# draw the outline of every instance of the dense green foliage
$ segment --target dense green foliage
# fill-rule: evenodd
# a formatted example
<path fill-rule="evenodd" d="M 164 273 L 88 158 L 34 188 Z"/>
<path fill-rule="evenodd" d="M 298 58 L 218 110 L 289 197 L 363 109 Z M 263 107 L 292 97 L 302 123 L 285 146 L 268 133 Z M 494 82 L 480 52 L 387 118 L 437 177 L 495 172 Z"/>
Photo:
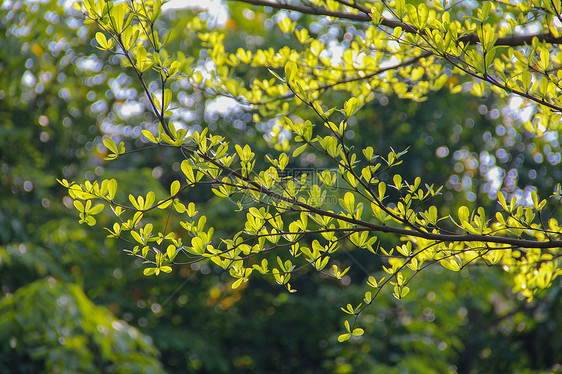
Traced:
<path fill-rule="evenodd" d="M 431 266 L 413 278 L 409 295 L 398 301 L 386 287 L 359 316 L 358 324 L 365 332 L 344 344 L 337 343 L 347 315 L 339 308 L 365 299 L 365 282 L 382 277 L 381 266 L 389 266 L 385 256 L 356 248 L 352 241 L 342 240 L 323 273 L 303 268 L 291 274 L 291 285 L 298 293 L 286 293 L 268 274 L 239 282 L 208 259 L 196 257 L 189 231 L 200 237 L 214 227 L 212 243 L 232 237 L 245 228 L 250 208 L 261 208 L 243 188 L 228 199 L 217 197 L 205 183 L 187 188 L 184 158 L 163 136 L 169 123 L 163 116 L 155 122 L 150 102 L 144 96 L 142 81 L 162 104 L 160 71 L 156 62 L 139 77 L 116 57 L 95 47 L 104 42 L 95 24 L 83 25 L 83 16 L 53 1 L 37 4 L 16 1 L 2 4 L 0 131 L 1 177 L 0 278 L 2 289 L 0 304 L 0 372 L 136 372 L 334 372 L 515 372 L 556 370 L 562 360 L 560 342 L 553 338 L 562 327 L 558 278 L 526 302 L 513 289 L 513 277 L 499 267 L 465 266 L 458 273 Z M 394 172 L 410 183 L 417 177 L 444 190 L 431 203 L 439 208 L 439 215 L 456 217 L 460 207 L 485 207 L 488 217 L 498 211 L 490 169 L 498 173 L 503 191 L 514 196 L 530 196 L 532 188 L 547 197 L 559 179 L 557 133 L 550 131 L 538 138 L 531 127 L 505 111 L 506 101 L 493 95 L 481 99 L 462 93 L 455 95 L 444 89 L 428 94 L 424 103 L 400 100 L 394 92 L 376 90 L 349 119 L 345 146 L 359 151 L 368 147 L 387 158 L 391 146 L 398 151 L 409 148 L 400 165 L 379 175 L 388 185 L 388 200 L 400 198 L 391 187 Z M 189 130 L 186 139 L 205 129 L 228 139 L 233 156 L 244 158 L 244 145 L 250 146 L 258 171 L 271 159 L 300 147 L 281 125 L 298 118 L 322 125 L 313 107 L 280 100 L 280 105 L 220 108 L 225 102 L 215 97 L 233 96 L 244 103 L 244 95 L 233 91 L 229 78 L 240 88 L 256 79 L 284 85 L 257 62 L 238 64 L 244 49 L 275 48 L 305 48 L 283 31 L 313 29 L 315 38 L 333 34 L 343 41 L 360 28 L 358 23 L 333 22 L 303 14 L 293 26 L 283 24 L 283 14 L 231 2 L 227 24 L 216 27 L 206 14 L 188 11 L 164 12 L 154 25 L 166 47 L 161 52 L 164 66 L 177 58 L 182 79 L 166 83 L 172 92 L 171 118 L 178 131 Z M 76 222 L 74 205 L 54 178 L 80 181 L 119 180 L 114 202 L 132 206 L 145 203 L 148 191 L 153 191 L 156 203 L 171 196 L 176 200 L 165 209 L 150 209 L 137 229 L 123 231 L 120 240 L 106 237 L 109 232 Z M 139 258 L 143 247 L 128 233 L 147 228 L 147 223 L 177 241 L 182 237 L 187 260 L 162 259 L 159 277 L 143 277 L 159 268 L 156 257 Z M 335 168 L 332 156 L 308 150 L 289 159 L 287 167 L 300 173 Z M 344 108 L 348 87 L 341 90 L 322 90 L 323 111 L 331 107 Z M 190 222 L 182 209 L 191 205 L 207 219 L 204 230 L 187 230 L 179 221 Z M 330 188 L 324 208 L 341 212 L 346 190 Z M 107 207 L 91 218 L 115 233 L 115 213 Z M 247 264 L 277 266 L 277 255 L 289 260 L 288 251 L 265 253 L 258 263 L 249 258 Z M 400 238 L 391 233 L 379 233 L 376 247 L 393 248 Z M 235 69 L 214 68 L 222 46 Z M 121 143 L 129 153 L 110 161 L 112 147 Z M 268 59 L 273 72 L 285 80 L 285 66 Z M 302 247 L 324 239 L 320 232 L 304 237 Z M 150 251 L 167 253 L 168 246 L 151 240 Z M 303 219 L 299 213 L 288 216 L 285 226 Z M 223 43 L 209 42 L 218 35 L 229 35 Z M 151 136 L 162 138 L 158 147 L 150 143 Z M 319 131 L 324 138 L 330 135 L 328 127 Z M 334 273 L 350 268 L 337 280 Z M 136 259 L 128 255 L 139 245 Z M 93 209 L 101 200 L 89 200 Z"/>

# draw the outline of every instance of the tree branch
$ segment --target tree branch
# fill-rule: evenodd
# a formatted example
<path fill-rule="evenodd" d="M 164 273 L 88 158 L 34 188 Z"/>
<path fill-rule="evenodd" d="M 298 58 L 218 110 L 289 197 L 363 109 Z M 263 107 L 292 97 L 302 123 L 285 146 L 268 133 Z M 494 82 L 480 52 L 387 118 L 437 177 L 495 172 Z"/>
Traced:
<path fill-rule="evenodd" d="M 242 189 L 254 189 L 278 201 L 283 201 L 299 207 L 306 211 L 320 215 L 329 217 L 361 227 L 366 228 L 371 231 L 397 234 L 444 242 L 482 242 L 504 244 L 511 245 L 522 248 L 551 248 L 562 247 L 562 240 L 558 240 L 540 241 L 507 237 L 472 234 L 439 234 L 396 227 L 376 224 L 344 215 L 336 213 L 309 205 L 295 198 L 287 197 L 274 192 L 255 181 L 226 166 L 209 156 L 183 146 L 180 148 L 194 156 L 199 157 L 211 163 L 223 171 L 249 184 L 238 187 Z"/>
<path fill-rule="evenodd" d="M 351 13 L 339 11 L 331 11 L 324 8 L 314 8 L 301 5 L 281 3 L 265 0 L 232 0 L 235 1 L 261 6 L 268 6 L 277 9 L 290 10 L 305 14 L 309 14 L 322 16 L 326 16 L 360 22 L 372 22 L 371 16 L 365 12 L 367 9 L 363 7 L 353 6 L 364 13 Z M 511 35 L 506 37 L 498 38 L 495 44 L 497 46 L 509 46 L 513 47 L 531 44 L 532 40 L 536 37 L 539 42 L 544 42 L 555 45 L 562 44 L 562 37 L 555 37 L 549 33 L 536 33 L 538 34 L 520 35 Z M 416 27 L 398 21 L 382 18 L 379 25 L 394 29 L 400 27 L 404 32 L 416 34 L 420 31 Z M 457 41 L 472 45 L 479 43 L 479 37 L 474 33 L 461 36 Z"/>

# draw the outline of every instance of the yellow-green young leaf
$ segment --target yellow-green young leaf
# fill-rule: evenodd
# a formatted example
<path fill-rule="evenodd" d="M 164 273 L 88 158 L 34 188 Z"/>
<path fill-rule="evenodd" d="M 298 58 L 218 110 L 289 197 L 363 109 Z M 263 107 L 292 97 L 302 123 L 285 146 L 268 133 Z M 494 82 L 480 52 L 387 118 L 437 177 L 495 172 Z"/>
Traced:
<path fill-rule="evenodd" d="M 395 176 L 394 174 L 393 181 L 395 186 L 399 191 L 402 187 L 402 177 L 400 175 L 396 174 Z"/>
<path fill-rule="evenodd" d="M 380 207 L 376 204 L 375 203 L 371 203 L 371 206 L 373 213 L 378 220 L 382 223 L 389 219 L 389 218 L 386 212 Z"/>
<path fill-rule="evenodd" d="M 353 97 L 351 98 L 345 102 L 344 107 L 344 111 L 346 116 L 349 117 L 354 113 L 357 107 L 359 102 L 357 98 L 355 97 Z"/>
<path fill-rule="evenodd" d="M 76 200 L 72 203 L 79 212 L 84 212 L 85 210 L 83 203 L 81 201 Z"/>
<path fill-rule="evenodd" d="M 367 304 L 371 302 L 372 300 L 372 293 L 370 291 L 366 291 L 368 292 L 365 292 L 364 296 L 364 300 Z"/>
<path fill-rule="evenodd" d="M 134 239 L 134 240 L 140 244 L 145 244 L 144 241 L 139 234 L 135 231 L 131 231 L 131 235 Z"/>
<path fill-rule="evenodd" d="M 116 154 L 120 153 L 119 152 L 117 146 L 113 140 L 111 138 L 107 137 L 103 139 L 103 143 L 106 148 L 112 152 Z"/>
<path fill-rule="evenodd" d="M 285 171 L 284 170 L 288 164 L 289 158 L 285 153 L 283 153 L 279 156 L 278 161 L 278 166 L 281 171 Z"/>
<path fill-rule="evenodd" d="M 297 37 L 297 38 L 301 44 L 305 44 L 309 38 L 308 37 L 309 34 L 308 29 L 302 28 L 304 29 L 299 30 L 295 30 L 295 34 Z"/>
<path fill-rule="evenodd" d="M 383 182 L 379 182 L 378 187 L 379 196 L 379 200 L 382 201 L 385 197 L 386 188 L 386 184 Z"/>
<path fill-rule="evenodd" d="M 465 206 L 460 206 L 458 210 L 458 215 L 460 222 L 460 223 L 462 226 L 464 222 L 468 222 L 469 216 L 470 213 L 468 208 Z"/>
<path fill-rule="evenodd" d="M 244 280 L 244 278 L 240 278 L 238 279 L 232 284 L 231 288 L 233 289 L 237 289 L 241 284 Z"/>
<path fill-rule="evenodd" d="M 347 212 L 352 213 L 354 212 L 355 208 L 355 201 L 353 193 L 349 192 L 348 192 L 344 195 L 344 199 L 338 199 L 340 200 L 340 204 Z"/>
<path fill-rule="evenodd" d="M 539 204 L 538 197 L 537 193 L 535 189 L 534 188 L 531 192 L 532 199 L 535 209 L 539 210 Z"/>
<path fill-rule="evenodd" d="M 479 17 L 478 17 L 481 22 L 484 22 L 488 18 L 490 10 L 491 10 L 492 4 L 489 0 L 482 5 L 481 12 L 479 9 L 478 15 L 479 13 Z"/>
<path fill-rule="evenodd" d="M 502 207 L 505 211 L 509 211 L 504 194 L 500 191 L 498 191 L 497 194 L 498 201 Z"/>
<path fill-rule="evenodd" d="M 454 257 L 451 258 L 442 260 L 441 259 L 440 263 L 442 266 L 448 269 L 453 271 L 457 271 L 461 270 L 462 266 L 458 258 Z"/>
<path fill-rule="evenodd" d="M 510 201 L 509 210 L 511 213 L 515 208 L 517 200 L 515 195 L 513 195 Z"/>
<path fill-rule="evenodd" d="M 182 214 L 186 211 L 186 208 L 184 204 L 178 201 L 178 199 L 174 199 L 173 204 L 174 209 L 179 213 Z"/>
<path fill-rule="evenodd" d="M 286 81 L 287 83 L 291 83 L 296 75 L 297 71 L 297 67 L 295 62 L 289 61 L 285 66 L 285 71 Z"/>
<path fill-rule="evenodd" d="M 353 328 L 352 335 L 355 336 L 360 336 L 364 334 L 364 330 L 361 328 L 355 328 L 354 330 Z"/>
<path fill-rule="evenodd" d="M 274 71 L 268 68 L 268 71 L 276 78 L 281 81 L 283 81 L 283 79 Z"/>
<path fill-rule="evenodd" d="M 343 342 L 347 341 L 351 336 L 351 333 L 344 333 L 346 334 L 342 334 L 338 336 L 338 342 Z"/>
<path fill-rule="evenodd" d="M 56 181 L 65 187 L 68 188 L 70 187 L 70 183 L 65 179 L 59 180 L 57 177 Z"/>
<path fill-rule="evenodd" d="M 324 112 L 324 111 L 321 106 L 319 102 L 318 101 L 314 101 L 312 104 L 314 109 L 320 116 L 325 117 Z"/>
<path fill-rule="evenodd" d="M 171 184 L 170 189 L 170 194 L 171 196 L 175 196 L 178 192 L 180 188 L 180 182 L 176 180 Z"/>
<path fill-rule="evenodd" d="M 152 133 L 148 130 L 142 130 L 142 134 L 151 142 L 154 143 L 158 143 L 158 142 Z"/>
<path fill-rule="evenodd" d="M 145 268 L 143 272 L 143 273 L 145 276 L 149 276 L 154 274 L 156 273 L 158 269 L 156 268 Z"/>
<path fill-rule="evenodd" d="M 374 151 L 374 149 L 373 148 L 369 146 L 362 151 L 367 161 L 371 161 L 373 157 Z"/>
<path fill-rule="evenodd" d="M 140 210 L 142 210 L 142 208 L 139 204 L 135 198 L 132 194 L 129 194 L 129 200 L 135 208 L 135 209 Z M 142 200 L 143 203 L 144 201 L 145 200 L 141 197 L 139 197 L 139 200 L 143 199 Z"/>
<path fill-rule="evenodd" d="M 94 215 L 98 214 L 99 213 L 104 210 L 104 206 L 103 204 L 99 204 L 88 210 L 87 214 Z"/>
<path fill-rule="evenodd" d="M 147 209 L 151 208 L 155 200 L 155 194 L 153 191 L 149 191 L 146 197 L 144 204 L 143 209 Z"/>
<path fill-rule="evenodd" d="M 181 66 L 181 63 L 178 61 L 174 61 L 171 65 L 168 71 L 168 76 L 174 76 L 179 70 Z"/>
<path fill-rule="evenodd" d="M 195 204 L 192 202 L 191 201 L 188 205 L 187 212 L 188 216 L 192 218 L 193 217 L 197 214 L 197 211 L 195 209 Z"/>
<path fill-rule="evenodd" d="M 170 89 L 166 89 L 164 90 L 163 101 L 163 111 L 166 111 L 169 106 L 172 99 L 172 92 Z"/>
<path fill-rule="evenodd" d="M 113 200 L 115 196 L 117 190 L 118 184 L 116 180 L 115 179 L 111 179 L 108 183 L 108 196 L 110 200 Z"/>
<path fill-rule="evenodd" d="M 373 276 L 369 276 L 367 283 L 370 287 L 374 288 L 378 288 L 378 284 L 375 277 Z"/>
<path fill-rule="evenodd" d="M 323 270 L 328 263 L 330 259 L 327 255 L 326 257 L 317 260 L 314 265 L 317 270 L 319 271 Z"/>
<path fill-rule="evenodd" d="M 294 151 L 292 156 L 295 158 L 298 156 L 307 148 L 307 144 L 304 144 L 300 146 Z"/>
<path fill-rule="evenodd" d="M 428 220 L 429 222 L 435 225 L 437 221 L 438 216 L 437 215 L 437 209 L 435 206 L 431 206 L 428 210 L 428 216 L 427 214 Z"/>
<path fill-rule="evenodd" d="M 161 0 L 155 0 L 153 6 L 153 16 L 151 19 L 152 22 L 154 22 L 157 20 L 161 13 Z"/>
<path fill-rule="evenodd" d="M 84 222 L 90 226 L 91 226 L 95 225 L 96 221 L 92 216 L 86 216 L 80 223 Z"/>
<path fill-rule="evenodd" d="M 293 31 L 295 24 L 291 21 L 289 17 L 285 16 L 285 17 L 281 19 L 278 23 L 278 25 L 282 32 L 287 34 Z"/>
<path fill-rule="evenodd" d="M 95 36 L 95 38 L 100 47 L 97 47 L 103 50 L 105 50 L 109 49 L 108 42 L 105 35 L 101 32 L 97 32 Z"/>
<path fill-rule="evenodd" d="M 366 167 L 361 170 L 361 175 L 366 182 L 370 182 L 372 178 L 372 174 L 370 168 L 368 167 Z"/>
<path fill-rule="evenodd" d="M 170 261 L 173 261 L 176 256 L 176 247 L 172 244 L 170 244 L 167 248 L 167 249 L 166 253 Z"/>
<path fill-rule="evenodd" d="M 355 311 L 352 305 L 348 303 L 346 306 L 346 308 L 341 307 L 341 310 L 348 314 L 353 315 L 355 314 Z"/>
<path fill-rule="evenodd" d="M 481 97 L 484 96 L 485 91 L 485 87 L 483 82 L 473 82 L 472 84 L 472 88 L 470 92 L 475 96 L 477 97 Z M 483 71 L 480 73 L 484 73 Z"/>
<path fill-rule="evenodd" d="M 405 12 L 405 0 L 396 0 L 395 3 L 396 12 L 396 16 L 400 19 L 402 18 Z"/>
<path fill-rule="evenodd" d="M 184 174 L 186 176 L 188 183 L 192 183 L 196 182 L 192 166 L 191 165 L 188 160 L 183 160 L 181 164 L 181 169 Z"/>
<path fill-rule="evenodd" d="M 408 294 L 410 290 L 409 287 L 405 286 L 401 287 L 402 286 L 395 285 L 393 295 L 396 299 L 400 299 L 404 297 Z"/>
<path fill-rule="evenodd" d="M 204 244 L 201 238 L 199 237 L 196 237 L 192 238 L 191 242 L 194 252 L 198 254 L 203 254 L 205 249 L 204 250 L 203 244 Z"/>
<path fill-rule="evenodd" d="M 159 268 L 162 272 L 169 273 L 173 270 L 172 269 L 170 266 L 162 266 Z"/>
<path fill-rule="evenodd" d="M 125 14 L 127 8 L 127 4 L 123 3 L 117 3 L 115 4 L 111 4 L 113 5 L 110 9 L 112 10 L 111 15 L 110 13 L 113 23 L 114 27 L 114 31 L 119 34 L 123 31 L 124 20 Z"/>
<path fill-rule="evenodd" d="M 157 203 L 157 207 L 160 209 L 164 209 L 170 206 L 171 203 L 172 205 L 172 200 L 162 200 Z"/>
<path fill-rule="evenodd" d="M 489 261 L 490 264 L 493 265 L 497 263 L 503 258 L 504 254 L 505 253 L 501 250 L 493 250 L 489 252 L 484 256 L 485 261 L 486 260 Z"/>

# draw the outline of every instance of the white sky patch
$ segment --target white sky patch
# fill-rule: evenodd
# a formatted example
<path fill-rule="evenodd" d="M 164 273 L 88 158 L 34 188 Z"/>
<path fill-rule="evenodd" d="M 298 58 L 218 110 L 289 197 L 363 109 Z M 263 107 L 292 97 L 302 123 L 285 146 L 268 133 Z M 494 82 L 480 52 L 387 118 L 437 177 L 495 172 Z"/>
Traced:
<path fill-rule="evenodd" d="M 225 116 L 234 112 L 241 110 L 244 106 L 239 103 L 235 100 L 228 97 L 220 96 L 215 99 L 208 101 L 206 105 L 206 112 L 210 114 L 220 114 L 221 116 Z"/>
<path fill-rule="evenodd" d="M 396 65 L 401 62 L 395 57 L 397 56 L 393 56 L 389 59 L 381 62 L 379 66 L 381 69 L 389 67 Z"/>
<path fill-rule="evenodd" d="M 127 119 L 141 114 L 144 110 L 145 109 L 143 105 L 138 102 L 129 100 L 127 101 L 126 101 L 122 104 L 121 105 L 119 109 L 119 114 L 123 119 Z"/>
<path fill-rule="evenodd" d="M 320 57 L 329 59 L 332 66 L 339 66 L 342 62 L 343 54 L 345 50 L 338 42 L 334 40 L 330 40 L 327 45 L 326 49 L 325 49 L 320 53 Z"/>
<path fill-rule="evenodd" d="M 81 58 L 79 58 L 76 62 L 77 67 L 83 71 L 92 73 L 93 72 L 98 73 L 102 70 L 103 66 L 103 61 L 102 61 L 97 57 L 93 55 L 89 56 L 85 56 Z"/>
<path fill-rule="evenodd" d="M 226 6 L 222 0 L 171 0 L 171 1 L 162 6 L 163 11 L 178 9 L 182 9 L 190 7 L 196 7 L 202 9 L 208 10 L 211 18 L 210 19 L 211 23 L 217 25 L 224 25 L 228 19 L 228 12 Z"/>
<path fill-rule="evenodd" d="M 529 105 L 524 106 L 525 102 L 524 98 L 517 96 L 513 96 L 509 101 L 509 107 L 516 115 L 522 122 L 526 122 L 530 120 L 535 111 L 534 105 Z"/>
<path fill-rule="evenodd" d="M 497 167 L 498 166 L 493 166 L 488 172 L 485 176 L 489 183 L 490 187 L 488 194 L 490 198 L 496 198 L 497 193 L 500 189 L 503 182 L 503 177 L 501 168 Z"/>

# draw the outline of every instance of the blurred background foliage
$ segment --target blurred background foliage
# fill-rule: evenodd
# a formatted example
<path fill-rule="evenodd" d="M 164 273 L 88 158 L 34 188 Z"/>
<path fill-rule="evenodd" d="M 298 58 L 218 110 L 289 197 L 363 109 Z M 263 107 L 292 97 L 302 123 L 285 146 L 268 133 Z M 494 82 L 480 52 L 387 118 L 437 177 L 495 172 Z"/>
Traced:
<path fill-rule="evenodd" d="M 106 233 L 81 226 L 56 178 L 82 180 L 119 175 L 122 190 L 139 193 L 150 189 L 163 196 L 178 173 L 180 160 L 174 152 L 146 150 L 107 164 L 100 138 L 107 134 L 135 149 L 145 145 L 139 130 L 152 127 L 153 121 L 137 82 L 116 61 L 92 46 L 93 28 L 84 25 L 68 7 L 68 2 L 49 0 L 35 2 L 3 1 L 0 17 L 0 373 L 77 372 L 138 373 L 419 373 L 550 372 L 562 369 L 562 340 L 561 291 L 557 284 L 527 303 L 512 293 L 510 276 L 499 269 L 475 268 L 456 273 L 430 268 L 415 280 L 414 292 L 401 302 L 384 293 L 362 317 L 366 334 L 343 345 L 336 340 L 343 317 L 340 306 L 362 299 L 362 282 L 382 261 L 348 247 L 337 260 L 353 268 L 341 282 L 303 271 L 294 282 L 299 292 L 291 295 L 269 281 L 257 279 L 233 292 L 229 277 L 206 264 L 178 267 L 171 274 L 152 278 L 142 277 L 141 265 L 122 252 L 122 243 L 106 238 Z M 348 137 L 355 147 L 373 146 L 381 154 L 410 147 L 400 171 L 407 180 L 421 175 L 425 182 L 446 186 L 440 202 L 455 210 L 460 204 L 489 204 L 499 187 L 525 196 L 534 187 L 547 196 L 560 178 L 559 135 L 550 133 L 537 140 L 526 134 L 505 102 L 437 92 L 422 104 L 380 96 L 356 114 Z M 208 57 L 193 32 L 184 28 L 186 20 L 197 16 L 210 27 L 226 28 L 230 48 L 276 48 L 293 43 L 275 27 L 274 12 L 230 3 L 226 22 L 191 10 L 174 10 L 164 14 L 165 27 L 172 31 L 168 50 L 181 50 L 203 65 Z M 187 127 L 208 127 L 226 136 L 231 143 L 250 144 L 263 160 L 272 149 L 267 137 L 272 125 L 265 116 L 259 124 L 253 122 L 251 113 L 223 98 L 209 97 L 177 83 L 173 88 L 183 108 L 173 120 Z M 244 222 L 231 214 L 234 204 L 196 189 L 182 196 L 205 211 L 218 236 L 236 229 Z M 315 36 L 341 38 L 352 26 L 303 16 L 298 22 L 311 27 Z M 293 167 L 327 167 L 326 161 L 306 152 Z M 269 73 L 249 69 L 235 72 L 244 80 Z M 336 105 L 344 100 L 338 92 L 326 92 L 326 101 Z M 301 110 L 298 115 L 305 119 L 311 115 Z M 381 237 L 385 246 L 393 237 Z M 164 213 L 154 219 L 166 220 Z"/>

